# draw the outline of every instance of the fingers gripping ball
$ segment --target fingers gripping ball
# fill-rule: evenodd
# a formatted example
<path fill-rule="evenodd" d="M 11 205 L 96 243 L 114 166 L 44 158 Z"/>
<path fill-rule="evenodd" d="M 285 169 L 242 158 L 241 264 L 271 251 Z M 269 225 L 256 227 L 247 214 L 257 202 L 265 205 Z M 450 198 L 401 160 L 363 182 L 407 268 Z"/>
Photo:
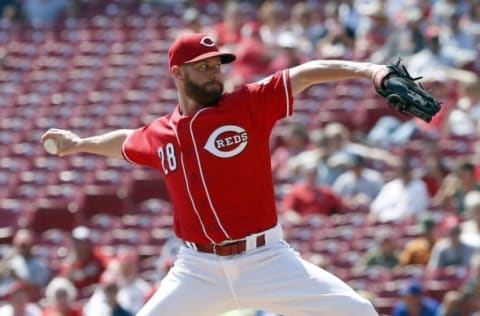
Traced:
<path fill-rule="evenodd" d="M 43 144 L 44 149 L 49 153 L 54 155 L 58 154 L 59 150 L 57 141 L 54 140 L 49 138 L 44 141 Z"/>

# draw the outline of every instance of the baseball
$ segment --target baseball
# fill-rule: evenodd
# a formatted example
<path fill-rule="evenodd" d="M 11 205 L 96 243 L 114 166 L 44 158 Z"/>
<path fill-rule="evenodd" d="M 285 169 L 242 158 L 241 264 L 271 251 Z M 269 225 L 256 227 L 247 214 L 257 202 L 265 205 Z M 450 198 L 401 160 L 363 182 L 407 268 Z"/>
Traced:
<path fill-rule="evenodd" d="M 58 154 L 58 145 L 56 141 L 52 139 L 46 139 L 43 143 L 44 148 L 48 153 L 53 154 Z"/>

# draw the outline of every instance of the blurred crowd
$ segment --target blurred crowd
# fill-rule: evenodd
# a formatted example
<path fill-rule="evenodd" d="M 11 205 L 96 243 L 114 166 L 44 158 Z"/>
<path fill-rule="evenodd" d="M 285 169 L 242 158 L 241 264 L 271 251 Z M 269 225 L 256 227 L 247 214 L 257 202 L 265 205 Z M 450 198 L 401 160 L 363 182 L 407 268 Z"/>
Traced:
<path fill-rule="evenodd" d="M 222 48 L 237 54 L 237 61 L 225 69 L 227 90 L 244 83 L 258 80 L 274 72 L 313 59 L 346 59 L 390 63 L 401 57 L 413 76 L 424 76 L 422 83 L 444 102 L 441 112 L 430 124 L 398 115 L 383 115 L 366 129 L 358 130 L 350 124 L 354 117 L 341 122 L 325 119 L 312 125 L 300 115 L 279 124 L 272 139 L 272 168 L 280 218 L 286 230 L 286 238 L 296 243 L 295 228 L 313 228 L 321 221 L 343 216 L 358 215 L 366 227 L 378 228 L 350 266 L 351 273 L 362 275 L 378 267 L 393 271 L 411 267 L 419 268 L 421 272 L 450 271 L 468 276 L 439 297 L 429 297 L 421 280 L 414 278 L 396 288 L 391 315 L 422 315 L 465 316 L 480 315 L 480 177 L 477 136 L 479 132 L 480 104 L 480 63 L 477 55 L 480 50 L 480 0 L 429 0 L 251 1 L 185 1 L 152 0 L 136 2 L 143 12 L 171 7 L 177 19 L 165 35 L 169 41 L 186 32 L 204 32 L 211 35 Z M 4 304 L 0 306 L 0 315 L 88 315 L 134 315 L 155 290 L 156 283 L 172 264 L 178 244 L 173 238 L 165 244 L 160 257 L 155 260 L 157 280 L 144 280 L 139 273 L 140 257 L 133 248 L 120 248 L 107 252 L 96 244 L 88 227 L 82 226 L 63 236 L 68 239 L 60 267 L 52 267 L 34 252 L 37 239 L 34 232 L 27 229 L 17 230 L 8 253 L 0 260 L 0 294 Z M 92 1 L 82 0 L 0 0 L 1 24 L 17 23 L 39 27 L 62 27 L 62 21 L 82 17 L 82 8 L 92 5 Z M 333 89 L 332 105 L 314 104 L 296 108 L 306 112 L 306 116 L 323 115 L 322 110 L 346 110 L 362 97 L 375 98 L 371 93 L 345 86 L 346 91 L 327 85 L 325 89 L 307 91 L 297 104 L 305 104 Z M 121 10 L 123 1 L 102 1 L 107 16 L 128 15 L 129 11 Z M 304 255 L 321 266 L 327 259 L 325 254 L 309 250 Z M 396 228 L 414 227 L 409 238 L 399 240 Z M 237 311 L 230 315 L 274 315 L 259 311 Z M 8 51 L 3 50 L 1 59 L 9 58 Z M 375 303 L 374 293 L 365 292 Z"/>

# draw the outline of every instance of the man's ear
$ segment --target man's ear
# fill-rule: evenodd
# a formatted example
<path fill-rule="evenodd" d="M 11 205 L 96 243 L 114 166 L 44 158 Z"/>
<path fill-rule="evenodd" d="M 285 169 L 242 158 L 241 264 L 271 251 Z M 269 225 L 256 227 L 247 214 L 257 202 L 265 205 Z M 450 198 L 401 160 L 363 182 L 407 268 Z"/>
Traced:
<path fill-rule="evenodd" d="M 175 65 L 170 69 L 170 71 L 174 79 L 181 80 L 185 79 L 184 78 L 184 72 L 179 66 Z"/>

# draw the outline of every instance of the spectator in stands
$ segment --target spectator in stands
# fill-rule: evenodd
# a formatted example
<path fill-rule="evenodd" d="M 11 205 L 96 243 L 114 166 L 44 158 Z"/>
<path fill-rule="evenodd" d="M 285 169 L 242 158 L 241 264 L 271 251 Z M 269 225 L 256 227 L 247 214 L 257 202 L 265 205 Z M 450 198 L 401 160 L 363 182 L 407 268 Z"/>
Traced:
<path fill-rule="evenodd" d="M 31 230 L 25 229 L 21 229 L 16 232 L 12 242 L 14 248 L 12 253 L 4 259 L 4 265 L 9 272 L 12 278 L 26 283 L 38 289 L 39 289 L 46 285 L 49 279 L 51 273 L 46 263 L 40 258 L 32 253 L 32 248 L 34 245 L 34 234 Z"/>
<path fill-rule="evenodd" d="M 295 3 L 292 7 L 291 11 L 290 32 L 296 37 L 299 51 L 306 56 L 313 56 L 316 43 L 325 35 L 326 31 L 325 27 L 318 21 L 315 12 L 307 1 Z"/>
<path fill-rule="evenodd" d="M 464 13 L 462 13 L 458 10 L 449 13 L 446 23 L 441 25 L 441 40 L 442 50 L 446 56 L 452 59 L 456 67 L 463 68 L 477 58 L 478 45 L 475 41 L 475 37 L 471 30 L 464 27 L 462 17 Z"/>
<path fill-rule="evenodd" d="M 70 280 L 76 287 L 79 290 L 98 282 L 101 275 L 104 270 L 104 261 L 99 250 L 93 246 L 91 239 L 91 233 L 90 229 L 84 226 L 79 226 L 72 231 L 71 238 L 71 244 L 70 251 L 62 264 L 60 271 L 60 275 Z"/>
<path fill-rule="evenodd" d="M 347 34 L 351 34 L 352 39 L 355 36 L 360 24 L 363 17 L 361 15 L 358 9 L 357 4 L 355 0 L 341 0 L 339 6 L 338 12 L 339 20 L 346 29 Z"/>
<path fill-rule="evenodd" d="M 118 281 L 118 275 L 112 271 L 106 270 L 101 277 L 98 287 L 85 305 L 83 311 L 83 316 L 131 316 L 135 315 L 128 311 L 122 306 L 120 304 L 117 297 L 119 288 Z"/>
<path fill-rule="evenodd" d="M 460 85 L 459 94 L 460 96 L 453 109 L 449 113 L 447 118 L 446 127 L 447 131 L 452 135 L 457 136 L 467 136 L 474 137 L 479 131 L 480 111 L 480 81 L 478 76 L 464 76 L 470 79 L 461 80 Z"/>
<path fill-rule="evenodd" d="M 381 49 L 374 51 L 370 58 L 371 62 L 388 63 L 393 61 L 399 56 L 407 56 L 417 53 L 424 48 L 424 39 L 422 27 L 422 13 L 419 7 L 404 3 L 402 19 L 398 25 L 394 25 L 395 28 Z"/>
<path fill-rule="evenodd" d="M 119 254 L 115 260 L 109 264 L 108 270 L 110 270 L 118 276 L 118 293 L 117 295 L 118 303 L 129 312 L 134 315 L 137 313 L 144 304 L 146 296 L 150 293 L 152 287 L 143 279 L 138 276 L 138 257 L 133 249 L 129 249 L 124 252 Z"/>
<path fill-rule="evenodd" d="M 448 291 L 443 297 L 441 304 L 439 308 L 438 316 L 459 316 L 463 315 L 462 308 L 464 297 L 460 291 Z"/>
<path fill-rule="evenodd" d="M 389 20 L 385 10 L 385 6 L 383 1 L 372 1 L 363 4 L 359 7 L 359 11 L 362 15 L 362 22 L 359 26 L 359 28 L 356 33 L 355 44 L 355 55 L 361 58 L 369 56 L 373 53 L 381 49 L 385 44 L 388 38 L 391 36 L 393 26 L 389 22 Z"/>
<path fill-rule="evenodd" d="M 5 21 L 12 21 L 19 20 L 21 17 L 21 9 L 22 1 L 18 0 L 2 0 L 4 1 L 0 1 L 0 20 Z"/>
<path fill-rule="evenodd" d="M 21 281 L 17 281 L 12 283 L 7 294 L 7 300 L 6 304 L 0 307 L 0 316 L 41 316 L 42 312 L 40 308 L 35 304 L 30 302 L 29 295 L 29 285 Z"/>
<path fill-rule="evenodd" d="M 45 291 L 47 301 L 48 305 L 43 311 L 42 316 L 81 316 L 81 310 L 73 306 L 74 303 L 77 296 L 77 291 L 75 287 L 68 279 L 60 277 L 56 277 L 49 283 Z"/>
<path fill-rule="evenodd" d="M 22 5 L 23 13 L 25 17 L 26 21 L 33 25 L 50 25 L 54 24 L 61 15 L 69 8 L 72 3 L 72 0 L 25 0 Z"/>
<path fill-rule="evenodd" d="M 342 58 L 352 55 L 355 44 L 354 33 L 340 20 L 339 9 L 339 3 L 336 1 L 330 1 L 325 4 L 323 13 L 324 17 L 323 25 L 325 29 L 325 34 L 317 41 L 315 49 L 316 56 L 320 58 Z"/>
<path fill-rule="evenodd" d="M 424 218 L 420 219 L 418 227 L 420 235 L 416 238 L 408 242 L 403 249 L 400 254 L 399 261 L 401 266 L 414 265 L 426 266 L 429 261 L 433 247 L 437 239 L 436 232 L 436 223 L 432 216 L 426 215 Z"/>
<path fill-rule="evenodd" d="M 289 31 L 285 22 L 286 18 L 285 13 L 286 11 L 283 3 L 279 1 L 265 1 L 258 10 L 258 20 L 260 23 L 260 28 L 259 32 L 262 42 L 266 45 L 268 49 L 274 50 L 279 47 L 278 43 L 278 39 L 280 35 L 284 32 Z"/>
<path fill-rule="evenodd" d="M 236 48 L 235 53 L 237 57 L 236 62 L 232 65 L 231 76 L 231 81 L 233 81 L 233 87 L 238 86 L 244 83 L 254 82 L 263 78 L 268 74 L 268 67 L 272 58 L 272 54 L 261 40 L 259 32 L 259 24 L 254 22 L 245 24 L 242 28 L 242 37 Z"/>
<path fill-rule="evenodd" d="M 386 148 L 406 144 L 414 135 L 418 134 L 419 130 L 417 125 L 414 120 L 408 120 L 404 122 L 401 121 L 395 117 L 388 115 L 380 118 L 370 130 L 367 135 L 367 143 L 373 146 L 385 147 Z"/>
<path fill-rule="evenodd" d="M 299 39 L 291 32 L 286 31 L 280 34 L 277 40 L 278 47 L 275 55 L 269 63 L 268 72 L 271 73 L 296 66 L 306 61 L 304 54 L 300 51 L 298 47 L 299 43 L 298 44 Z"/>
<path fill-rule="evenodd" d="M 478 281 L 473 281 L 467 285 L 468 287 L 465 291 L 464 296 L 466 297 L 465 302 L 465 309 L 466 311 L 465 315 L 469 315 L 476 316 L 480 315 L 480 282 Z"/>
<path fill-rule="evenodd" d="M 469 30 L 473 34 L 476 45 L 478 46 L 480 42 L 480 0 L 470 0 L 470 9 L 463 17 L 463 26 L 464 28 Z"/>
<path fill-rule="evenodd" d="M 297 155 L 288 160 L 288 165 L 289 169 L 293 172 L 295 179 L 299 179 L 300 172 L 305 165 L 316 165 L 318 170 L 318 178 L 317 183 L 325 183 L 323 175 L 329 175 L 329 167 L 326 163 L 327 158 L 330 154 L 330 148 L 328 139 L 323 129 L 322 128 L 318 128 L 310 131 L 309 135 L 310 135 L 311 148 L 305 150 L 301 152 Z"/>
<path fill-rule="evenodd" d="M 451 291 L 446 294 L 442 303 L 442 312 L 439 316 L 475 316 L 480 315 L 480 280 L 478 271 L 480 266 L 477 264 L 471 279 L 468 279 L 462 287 L 456 291 Z"/>
<path fill-rule="evenodd" d="M 460 237 L 463 242 L 468 245 L 480 251 L 480 191 L 471 191 L 466 194 L 464 203 L 466 211 L 464 215 L 467 220 L 461 224 L 461 230 L 462 232 Z"/>
<path fill-rule="evenodd" d="M 299 124 L 294 123 L 286 127 L 281 136 L 282 144 L 273 150 L 271 157 L 271 162 L 272 172 L 275 180 L 280 181 L 291 181 L 293 176 L 288 164 L 288 161 L 293 157 L 307 149 L 310 143 L 309 135 L 305 127 Z"/>
<path fill-rule="evenodd" d="M 327 186 L 317 185 L 317 167 L 314 165 L 305 165 L 302 170 L 303 178 L 291 186 L 283 197 L 281 204 L 282 211 L 285 219 L 295 223 L 303 222 L 308 216 L 318 214 L 331 215 L 340 212 L 345 211 L 343 204 L 338 196 Z"/>
<path fill-rule="evenodd" d="M 333 185 L 338 176 L 347 170 L 351 155 L 358 155 L 364 158 L 377 163 L 378 162 L 390 166 L 394 166 L 398 165 L 398 158 L 393 156 L 387 151 L 380 148 L 376 148 L 353 141 L 350 131 L 343 123 L 335 122 L 331 122 L 325 125 L 324 130 L 327 140 L 329 148 L 329 154 L 326 161 L 328 168 L 324 168 L 323 173 L 320 175 L 324 184 Z"/>
<path fill-rule="evenodd" d="M 464 0 L 437 0 L 431 5 L 430 10 L 431 10 L 430 15 L 430 19 L 435 23 L 440 24 L 444 24 L 448 23 L 450 18 L 452 14 L 458 14 L 462 15 L 470 10 L 468 3 L 468 1 Z"/>
<path fill-rule="evenodd" d="M 410 74 L 415 77 L 423 73 L 427 73 L 443 67 L 450 67 L 454 66 L 454 61 L 443 53 L 440 41 L 440 27 L 437 25 L 430 25 L 424 29 L 425 48 L 415 54 L 408 56 L 405 61 Z"/>
<path fill-rule="evenodd" d="M 375 238 L 375 242 L 376 246 L 365 253 L 358 263 L 355 265 L 354 270 L 361 272 L 367 269 L 377 267 L 381 267 L 389 269 L 393 269 L 399 265 L 398 250 L 394 234 L 390 231 L 379 231 Z"/>
<path fill-rule="evenodd" d="M 223 8 L 223 18 L 221 22 L 216 24 L 212 26 L 210 31 L 208 32 L 216 42 L 218 46 L 223 47 L 223 49 L 228 50 L 235 51 L 237 46 L 240 42 L 242 38 L 242 34 L 241 30 L 244 25 L 246 21 L 246 18 L 240 3 L 236 1 L 227 1 Z"/>
<path fill-rule="evenodd" d="M 357 153 L 357 145 L 351 141 L 351 135 L 349 130 L 344 124 L 337 122 L 330 122 L 324 126 L 324 131 L 329 148 L 329 154 L 326 160 L 326 168 L 322 169 L 322 174 L 319 175 L 323 184 L 332 185 L 339 175 L 346 171 L 349 158 L 352 153 Z"/>
<path fill-rule="evenodd" d="M 433 247 L 430 259 L 427 266 L 430 269 L 437 269 L 451 266 L 469 268 L 474 254 L 474 248 L 467 245 L 460 240 L 461 228 L 459 219 L 454 216 L 447 216 L 444 220 L 440 228 L 444 233 L 447 236 L 438 240 Z"/>
<path fill-rule="evenodd" d="M 441 311 L 440 316 L 471 316 L 469 315 L 477 316 L 480 312 L 480 258 L 477 254 L 472 261 L 472 269 L 471 278 L 467 279 L 465 283 L 457 290 L 450 291 L 446 293 L 442 302 Z"/>
<path fill-rule="evenodd" d="M 378 194 L 384 183 L 383 177 L 379 172 L 365 167 L 365 158 L 357 154 L 352 154 L 348 163 L 349 169 L 338 177 L 335 181 L 332 187 L 333 190 L 349 208 L 354 209 L 363 206 L 369 206 L 371 202 Z"/>
<path fill-rule="evenodd" d="M 400 290 L 400 294 L 403 299 L 395 305 L 392 312 L 392 316 L 436 316 L 439 310 L 439 302 L 431 298 L 424 295 L 422 287 L 418 280 L 411 280 L 405 287 Z"/>
<path fill-rule="evenodd" d="M 372 202 L 370 211 L 371 219 L 386 222 L 413 218 L 426 211 L 429 207 L 430 199 L 425 183 L 421 180 L 414 177 L 413 172 L 414 167 L 411 160 L 408 156 L 404 155 L 401 159 L 400 164 L 397 168 L 397 174 L 395 178 L 384 185 L 377 196 Z"/>
<path fill-rule="evenodd" d="M 431 151 L 427 149 L 432 142 L 437 143 L 434 141 L 428 141 L 422 143 L 422 151 L 428 151 L 424 157 L 424 161 L 420 167 L 420 176 L 422 181 L 426 184 L 427 188 L 430 198 L 434 198 L 440 188 L 443 181 L 448 175 L 450 173 L 450 169 L 446 160 L 441 154 L 439 149 L 435 149 Z"/>
<path fill-rule="evenodd" d="M 454 209 L 458 214 L 462 215 L 465 211 L 464 202 L 464 198 L 467 192 L 474 191 L 480 191 L 480 183 L 477 182 L 475 174 L 475 165 L 468 161 L 462 161 L 458 164 L 454 173 L 448 175 L 444 180 L 438 192 L 431 202 L 433 206 L 445 209 Z"/>
<path fill-rule="evenodd" d="M 189 33 L 206 32 L 205 28 L 200 11 L 196 8 L 192 7 L 188 7 L 183 13 L 181 21 L 183 25 L 178 28 L 168 29 L 168 36 L 173 39 L 185 33 Z"/>

